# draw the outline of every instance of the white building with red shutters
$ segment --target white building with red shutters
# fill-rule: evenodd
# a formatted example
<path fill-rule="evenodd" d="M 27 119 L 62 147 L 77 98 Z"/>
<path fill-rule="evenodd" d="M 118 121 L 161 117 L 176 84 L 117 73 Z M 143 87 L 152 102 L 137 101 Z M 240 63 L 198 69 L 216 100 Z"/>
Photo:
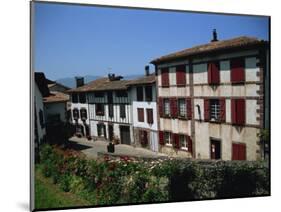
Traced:
<path fill-rule="evenodd" d="M 268 42 L 250 37 L 240 37 L 219 41 L 214 30 L 212 41 L 206 44 L 190 48 L 155 59 L 151 63 L 155 65 L 157 79 L 156 83 L 159 111 L 158 119 L 160 152 L 175 155 L 203 159 L 242 160 L 257 160 L 263 156 L 263 146 L 258 135 L 261 129 L 265 128 L 268 117 L 269 101 L 265 101 L 269 96 L 264 96 L 265 90 L 269 89 Z"/>

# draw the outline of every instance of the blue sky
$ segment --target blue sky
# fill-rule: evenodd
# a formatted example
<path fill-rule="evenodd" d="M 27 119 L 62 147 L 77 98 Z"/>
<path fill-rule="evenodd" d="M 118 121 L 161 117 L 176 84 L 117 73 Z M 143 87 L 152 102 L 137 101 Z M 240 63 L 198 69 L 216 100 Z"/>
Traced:
<path fill-rule="evenodd" d="M 183 12 L 178 12 L 150 10 L 144 10 L 79 6 L 75 5 L 40 3 L 35 3 L 34 28 L 34 62 L 35 70 L 44 72 L 47 77 L 53 80 L 61 78 L 88 75 L 103 76 L 110 72 L 123 75 L 144 74 L 144 66 L 148 64 L 151 60 L 163 55 L 186 48 L 210 42 L 213 28 L 217 30 L 219 39 L 226 39 L 244 35 L 258 37 L 258 38 L 268 40 L 268 18 L 264 17 L 246 16 L 237 16 Z"/>

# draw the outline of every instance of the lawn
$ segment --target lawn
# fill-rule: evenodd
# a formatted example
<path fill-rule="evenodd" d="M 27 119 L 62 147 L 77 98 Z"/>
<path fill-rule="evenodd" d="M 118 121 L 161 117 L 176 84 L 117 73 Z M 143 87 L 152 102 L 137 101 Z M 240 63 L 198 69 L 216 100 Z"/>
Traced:
<path fill-rule="evenodd" d="M 35 180 L 35 208 L 38 209 L 55 208 L 66 207 L 85 206 L 92 205 L 87 201 L 70 192 L 63 192 L 58 186 L 58 185 L 53 184 L 51 179 L 49 178 L 45 178 L 40 171 L 41 170 L 36 169 Z"/>

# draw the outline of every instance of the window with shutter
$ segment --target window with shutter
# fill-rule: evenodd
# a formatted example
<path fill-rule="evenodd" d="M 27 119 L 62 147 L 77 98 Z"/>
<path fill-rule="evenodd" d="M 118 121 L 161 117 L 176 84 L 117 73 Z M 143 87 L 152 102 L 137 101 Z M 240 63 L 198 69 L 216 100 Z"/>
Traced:
<path fill-rule="evenodd" d="M 209 63 L 208 64 L 208 83 L 211 84 L 219 84 L 220 82 L 220 75 L 219 66 L 219 62 L 211 62 Z"/>
<path fill-rule="evenodd" d="M 193 152 L 192 147 L 192 141 L 190 136 L 186 136 L 188 148 L 188 152 L 192 153 Z"/>
<path fill-rule="evenodd" d="M 82 120 L 86 120 L 87 118 L 87 110 L 85 108 L 81 108 L 83 109 L 80 109 L 80 115 Z"/>
<path fill-rule="evenodd" d="M 184 86 L 186 83 L 186 69 L 185 65 L 179 65 L 181 66 L 177 66 L 176 69 L 176 82 L 177 86 Z"/>
<path fill-rule="evenodd" d="M 164 132 L 162 131 L 160 131 L 158 132 L 159 136 L 159 143 L 160 145 L 164 145 L 165 144 L 164 141 Z"/>
<path fill-rule="evenodd" d="M 210 112 L 209 107 L 210 109 L 209 99 L 204 99 L 204 119 L 205 121 L 209 121 L 210 117 Z"/>
<path fill-rule="evenodd" d="M 162 86 L 165 87 L 169 87 L 169 70 L 168 68 L 165 68 L 161 69 L 161 78 Z"/>
<path fill-rule="evenodd" d="M 163 101 L 164 107 L 164 116 L 167 116 L 165 117 L 170 116 L 171 111 L 170 110 L 170 100 L 167 98 L 166 97 Z"/>
<path fill-rule="evenodd" d="M 186 109 L 187 111 L 186 103 L 185 99 L 178 99 L 178 106 L 179 112 L 179 116 L 185 118 L 187 114 L 187 113 Z"/>
<path fill-rule="evenodd" d="M 140 122 L 144 122 L 144 109 L 142 108 L 137 108 L 138 114 L 138 121 Z"/>
<path fill-rule="evenodd" d="M 186 150 L 188 150 L 187 139 L 186 137 L 188 136 L 180 134 L 179 137 L 179 141 L 181 149 Z"/>
<path fill-rule="evenodd" d="M 178 113 L 177 102 L 177 98 L 170 98 L 170 105 L 171 117 L 173 118 L 177 118 Z"/>
<path fill-rule="evenodd" d="M 191 99 L 190 98 L 186 98 L 186 103 L 187 117 L 189 120 L 192 119 L 192 114 Z"/>
<path fill-rule="evenodd" d="M 245 82 L 245 62 L 244 58 L 240 58 L 236 59 L 232 59 L 230 63 L 231 63 L 231 82 L 234 83 L 241 83 Z"/>
<path fill-rule="evenodd" d="M 149 124 L 153 124 L 153 109 L 146 109 L 147 117 L 147 123 Z"/>
<path fill-rule="evenodd" d="M 170 132 L 164 132 L 164 141 L 165 145 L 171 146 L 172 145 L 172 141 L 171 134 Z"/>
<path fill-rule="evenodd" d="M 238 125 L 244 125 L 245 123 L 245 99 L 232 99 L 231 102 L 231 113 L 232 123 Z"/>
<path fill-rule="evenodd" d="M 246 160 L 246 146 L 245 144 L 237 143 L 233 143 L 232 146 L 232 160 Z"/>
<path fill-rule="evenodd" d="M 226 111 L 225 106 L 225 98 L 222 98 L 218 101 L 220 101 L 220 120 L 221 122 L 225 122 L 225 109 Z"/>
<path fill-rule="evenodd" d="M 104 104 L 99 103 L 97 104 L 96 105 L 96 109 L 95 107 L 96 110 L 95 111 L 97 116 L 104 116 Z"/>
<path fill-rule="evenodd" d="M 158 100 L 158 112 L 160 117 L 163 117 L 163 108 L 164 110 L 163 105 L 163 98 L 159 97 Z"/>
<path fill-rule="evenodd" d="M 177 149 L 181 148 L 180 147 L 179 139 L 179 135 L 177 134 L 173 134 L 173 147 Z"/>

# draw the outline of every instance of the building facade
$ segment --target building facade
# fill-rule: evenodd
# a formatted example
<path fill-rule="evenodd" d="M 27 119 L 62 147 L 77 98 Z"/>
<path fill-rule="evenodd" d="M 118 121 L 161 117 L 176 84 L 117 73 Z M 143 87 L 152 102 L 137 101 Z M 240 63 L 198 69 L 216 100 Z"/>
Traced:
<path fill-rule="evenodd" d="M 130 90 L 132 105 L 133 128 L 134 138 L 136 146 L 147 148 L 153 151 L 158 152 L 159 147 L 158 143 L 158 129 L 157 114 L 156 93 L 155 74 L 151 74 L 147 73 L 146 76 L 132 81 L 128 84 L 130 86 Z"/>
<path fill-rule="evenodd" d="M 261 157 L 263 150 L 258 133 L 264 128 L 266 117 L 264 103 L 264 88 L 265 82 L 264 75 L 267 71 L 266 50 L 269 43 L 254 38 L 240 37 L 228 40 L 218 41 L 214 31 L 214 39 L 209 43 L 164 56 L 152 61 L 155 66 L 157 78 L 156 83 L 158 99 L 159 120 L 159 137 L 160 151 L 167 154 L 204 159 L 243 160 L 256 160 Z"/>

